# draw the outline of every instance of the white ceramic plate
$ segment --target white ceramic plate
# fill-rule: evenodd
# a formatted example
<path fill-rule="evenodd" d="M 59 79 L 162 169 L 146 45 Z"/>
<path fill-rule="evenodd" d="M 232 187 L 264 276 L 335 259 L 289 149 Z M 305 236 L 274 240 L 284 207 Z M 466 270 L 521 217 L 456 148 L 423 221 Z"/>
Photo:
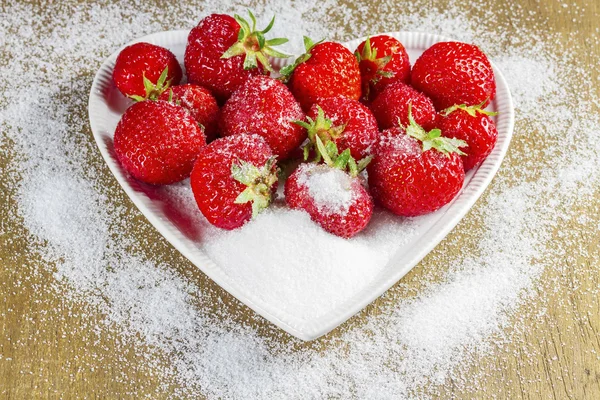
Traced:
<path fill-rule="evenodd" d="M 174 217 L 169 200 L 153 193 L 154 187 L 139 183 L 127 175 L 116 160 L 113 149 L 113 134 L 120 117 L 131 102 L 120 94 L 112 82 L 112 71 L 120 48 L 104 62 L 95 77 L 91 88 L 89 102 L 89 116 L 92 131 L 101 153 L 113 174 L 133 202 L 162 235 L 187 258 L 222 287 L 256 312 L 289 333 L 303 340 L 312 340 L 330 331 L 358 312 L 382 294 L 405 275 L 446 236 L 470 209 L 486 188 L 499 168 L 509 146 L 514 124 L 514 112 L 510 93 L 502 73 L 494 66 L 498 94 L 489 108 L 499 112 L 496 122 L 499 134 L 496 146 L 491 154 L 479 168 L 467 174 L 462 192 L 448 205 L 434 213 L 416 219 L 418 226 L 413 237 L 399 248 L 387 266 L 366 286 L 335 308 L 313 320 L 298 318 L 284 311 L 286 305 L 266 303 L 257 293 L 252 293 L 226 273 L 203 252 L 199 243 L 190 238 L 185 231 L 190 228 L 180 219 Z M 435 43 L 451 39 L 425 33 L 407 32 L 386 33 L 400 40 L 406 48 L 413 63 L 422 52 Z M 159 32 L 140 38 L 130 44 L 142 41 L 166 47 L 176 55 L 182 66 L 188 31 Z M 365 37 L 344 43 L 352 52 Z M 279 66 L 291 61 L 284 60 Z"/>

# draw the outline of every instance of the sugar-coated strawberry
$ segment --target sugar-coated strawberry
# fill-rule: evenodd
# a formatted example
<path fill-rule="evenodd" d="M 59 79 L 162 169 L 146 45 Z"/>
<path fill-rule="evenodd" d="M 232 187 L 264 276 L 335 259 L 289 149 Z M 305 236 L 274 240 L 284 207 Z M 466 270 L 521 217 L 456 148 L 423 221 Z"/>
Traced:
<path fill-rule="evenodd" d="M 303 108 L 307 112 L 314 103 L 323 98 L 341 96 L 356 100 L 360 99 L 361 91 L 361 82 L 360 71 L 357 60 L 351 52 L 339 43 L 331 42 L 314 43 L 305 36 L 304 41 L 306 53 L 298 58 L 295 63 L 284 68 L 280 71 L 283 76 L 289 78 L 288 84 L 292 92 Z"/>
<path fill-rule="evenodd" d="M 276 159 L 266 141 L 260 135 L 237 135 L 217 139 L 204 148 L 198 157 L 191 175 L 191 185 L 194 196 L 200 210 L 206 219 L 212 224 L 220 228 L 230 230 L 240 227 L 257 215 L 270 204 L 277 186 L 277 172 Z"/>
<path fill-rule="evenodd" d="M 144 81 L 144 77 L 153 84 L 156 85 L 163 72 L 167 71 L 164 82 L 171 85 L 177 85 L 180 81 L 182 77 L 182 70 L 175 56 L 172 52 L 165 48 L 148 43 L 140 42 L 129 46 L 123 49 L 118 56 L 113 71 L 113 80 L 116 86 L 122 94 L 129 97 L 136 96 L 143 98 L 148 98 L 147 85 Z"/>
<path fill-rule="evenodd" d="M 197 156 L 206 144 L 205 135 L 195 120 L 180 106 L 164 101 L 152 101 L 148 100 L 134 104 L 126 110 L 116 128 L 114 136 L 114 148 L 118 159 L 125 170 L 135 178 L 141 181 L 152 184 L 170 184 L 181 180 L 189 176 Z"/>
<path fill-rule="evenodd" d="M 339 155 L 334 142 L 329 142 L 326 147 L 317 136 L 317 151 L 322 152 L 323 164 L 311 163 L 302 163 L 286 180 L 284 190 L 286 202 L 290 208 L 305 210 L 313 220 L 330 233 L 345 238 L 349 238 L 354 236 L 366 227 L 371 218 L 373 210 L 373 200 L 357 174 L 369 162 L 370 158 L 362 160 L 357 164 L 347 149 Z"/>
<path fill-rule="evenodd" d="M 481 164 L 491 152 L 496 144 L 498 133 L 497 129 L 493 121 L 489 116 L 498 114 L 495 112 L 485 111 L 481 104 L 476 106 L 457 105 L 443 111 L 438 126 L 445 137 L 460 139 L 464 141 L 468 144 L 468 148 L 463 151 L 467 154 L 462 156 L 465 172 Z"/>
<path fill-rule="evenodd" d="M 309 153 L 316 145 L 316 135 L 325 144 L 330 141 L 334 141 L 340 151 L 350 149 L 351 155 L 356 159 L 361 159 L 370 154 L 370 150 L 380 134 L 375 118 L 369 109 L 358 101 L 339 96 L 320 100 L 312 106 L 307 115 L 307 122 L 299 121 L 295 122 L 307 129 L 309 142 L 304 148 L 305 159 L 308 159 Z"/>
<path fill-rule="evenodd" d="M 436 109 L 441 110 L 458 104 L 475 105 L 483 103 L 485 107 L 495 97 L 496 87 L 493 69 L 487 56 L 475 45 L 457 42 L 441 42 L 430 47 L 418 58 L 413 67 L 411 75 L 411 83 L 416 89 L 421 91 L 432 99 Z"/>
<path fill-rule="evenodd" d="M 159 98 L 160 100 L 171 101 L 179 105 L 189 112 L 192 117 L 200 124 L 204 127 L 204 131 L 208 143 L 217 137 L 217 129 L 219 113 L 219 108 L 216 100 L 209 90 L 200 86 L 192 84 L 173 86 L 170 90 L 163 91 Z"/>
<path fill-rule="evenodd" d="M 222 136 L 246 134 L 257 134 L 264 137 L 275 155 L 281 160 L 288 158 L 292 151 L 302 144 L 306 137 L 306 129 L 292 122 L 299 119 L 303 119 L 305 115 L 300 106 L 288 88 L 281 81 L 265 76 L 255 76 L 246 81 L 232 96 L 225 104 L 222 109 L 219 124 Z"/>
<path fill-rule="evenodd" d="M 410 64 L 408 55 L 402 43 L 393 37 L 385 35 L 377 35 L 379 36 L 369 37 L 358 46 L 355 52 L 360 67 L 362 86 L 362 100 L 369 102 L 376 97 L 386 86 L 394 82 L 399 81 L 406 83 L 410 82 Z"/>
<path fill-rule="evenodd" d="M 369 187 L 374 198 L 380 204 L 396 214 L 409 217 L 421 215 L 435 211 L 447 204 L 455 197 L 462 187 L 465 175 L 460 156 L 462 153 L 459 148 L 466 145 L 463 141 L 442 137 L 439 128 L 427 132 L 411 119 L 411 123 L 407 128 L 395 127 L 385 131 L 375 148 L 375 155 L 367 169 L 368 173 Z"/>
<path fill-rule="evenodd" d="M 398 126 L 399 122 L 402 126 L 407 126 L 409 122 L 409 105 L 412 110 L 412 115 L 417 123 L 427 129 L 432 128 L 436 119 L 436 112 L 432 102 L 428 97 L 402 82 L 398 81 L 387 86 L 375 99 L 369 106 L 378 122 L 379 128 L 383 130 L 393 127 Z"/>
<path fill-rule="evenodd" d="M 234 18 L 223 14 L 212 14 L 202 19 L 196 27 L 192 29 L 188 37 L 188 43 L 186 48 L 184 61 L 189 82 L 203 86 L 209 89 L 221 103 L 228 99 L 235 90 L 251 76 L 259 74 L 266 70 L 270 72 L 271 68 L 267 56 L 280 57 L 288 57 L 271 47 L 287 42 L 287 39 L 278 38 L 266 40 L 264 36 L 273 26 L 274 17 L 265 30 L 257 31 L 255 17 L 249 12 L 252 26 L 244 19 L 236 14 Z"/>

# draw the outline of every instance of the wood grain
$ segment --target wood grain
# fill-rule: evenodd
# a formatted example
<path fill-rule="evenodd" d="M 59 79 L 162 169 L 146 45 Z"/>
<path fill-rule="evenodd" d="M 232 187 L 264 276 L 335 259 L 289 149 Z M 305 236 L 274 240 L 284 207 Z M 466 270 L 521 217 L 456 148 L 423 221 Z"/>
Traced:
<path fill-rule="evenodd" d="M 103 316 L 86 307 L 84 302 L 66 297 L 50 285 L 52 274 L 32 245 L 32 239 L 16 214 L 15 183 L 20 177 L 12 175 L 0 181 L 0 387 L 0 397 L 8 399 L 43 398 L 133 398 L 165 396 L 162 385 L 175 389 L 175 384 L 166 381 L 160 369 L 150 369 L 145 365 L 143 344 L 122 343 L 117 326 L 106 330 L 99 322 Z M 442 398 L 600 399 L 600 234 L 600 191 L 596 190 L 596 202 L 577 205 L 577 209 L 557 214 L 561 219 L 560 230 L 553 232 L 550 245 L 566 249 L 562 258 L 539 261 L 553 264 L 541 277 L 534 300 L 519 310 L 506 334 L 511 339 L 490 354 L 472 358 L 446 386 L 428 388 L 422 393 Z M 598 33 L 600 4 L 595 0 L 569 2 L 567 8 L 561 3 L 548 0 L 527 0 L 515 5 L 488 2 L 489 7 L 469 10 L 482 15 L 494 7 L 495 19 L 488 22 L 492 30 L 497 25 L 510 26 L 509 8 L 518 7 L 531 14 L 525 23 L 537 26 L 542 23 L 564 43 L 579 43 L 575 50 L 583 65 L 596 65 L 600 57 L 598 42 L 591 40 Z M 149 225 L 124 195 L 105 168 L 98 168 L 116 201 L 122 202 L 135 219 L 129 231 L 149 244 L 148 251 L 156 262 L 169 263 L 181 275 L 203 288 L 212 301 L 207 307 L 224 307 L 234 320 L 255 326 L 260 334 L 275 341 L 291 342 L 297 348 L 312 346 L 326 350 L 327 340 L 309 344 L 302 344 L 283 334 L 259 318 L 190 265 Z M 451 234 L 398 285 L 351 320 L 331 333 L 327 338 L 335 338 L 370 315 L 379 313 L 386 304 L 418 292 L 423 281 L 441 279 L 447 261 L 466 249 L 475 249 L 477 242 L 476 227 L 481 224 L 476 207 Z M 17 156 L 8 142 L 1 150 L 0 171 L 7 172 Z M 425 3 L 444 9 L 444 0 L 433 0 Z M 597 76 L 590 76 L 590 83 L 600 92 Z M 507 168 L 516 168 L 518 160 L 509 158 Z M 100 155 L 96 155 L 90 163 L 101 165 Z M 518 152 L 523 144 L 517 141 L 511 151 Z M 578 221 L 577 215 L 591 216 L 584 222 Z M 39 8 L 51 6 L 40 1 Z"/>

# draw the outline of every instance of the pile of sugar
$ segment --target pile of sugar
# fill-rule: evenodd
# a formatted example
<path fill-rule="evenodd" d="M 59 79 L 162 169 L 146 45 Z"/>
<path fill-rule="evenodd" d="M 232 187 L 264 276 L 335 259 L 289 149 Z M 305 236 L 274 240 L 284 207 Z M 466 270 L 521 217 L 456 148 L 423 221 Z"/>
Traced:
<path fill-rule="evenodd" d="M 452 261 L 443 282 L 430 283 L 426 272 L 422 278 L 423 289 L 407 300 L 395 300 L 361 326 L 348 325 L 323 348 L 295 348 L 296 344 L 263 337 L 254 328 L 236 324 L 224 309 L 215 314 L 210 304 L 203 304 L 203 291 L 167 265 L 155 263 L 152 252 L 158 244 L 133 242 L 122 192 L 105 189 L 109 177 L 87 129 L 86 97 L 91 74 L 113 49 L 143 34 L 159 30 L 190 27 L 204 13 L 241 11 L 242 5 L 208 1 L 200 5 L 180 4 L 169 10 L 119 5 L 58 6 L 49 14 L 41 14 L 30 5 L 12 4 L 3 9 L 0 20 L 0 46 L 10 62 L 0 66 L 0 107 L 1 145 L 15 149 L 18 163 L 10 166 L 18 195 L 19 217 L 37 242 L 36 248 L 55 272 L 57 286 L 68 285 L 72 298 L 84 300 L 106 317 L 106 324 L 97 330 L 116 329 L 126 342 L 142 342 L 147 361 L 178 387 L 178 394 L 216 398 L 389 398 L 422 397 L 451 378 L 458 391 L 478 384 L 461 380 L 457 372 L 465 362 L 475 363 L 479 354 L 490 350 L 520 305 L 531 296 L 545 260 L 558 252 L 545 244 L 553 228 L 557 228 L 556 207 L 586 201 L 599 177 L 600 143 L 593 135 L 600 128 L 597 115 L 589 113 L 598 100 L 585 84 L 588 76 L 577 68 L 577 60 L 554 61 L 568 55 L 549 38 L 545 43 L 533 29 L 514 36 L 531 39 L 507 44 L 493 32 L 485 31 L 485 19 L 467 21 L 459 9 L 423 13 L 420 2 L 398 11 L 397 2 L 381 2 L 378 31 L 403 29 L 437 32 L 481 45 L 505 72 L 513 90 L 519 117 L 514 141 L 523 147 L 512 152 L 485 197 L 471 213 L 485 226 L 475 249 Z M 279 19 L 273 36 L 289 36 L 334 37 L 341 40 L 371 32 L 372 21 L 358 17 L 369 10 L 337 7 L 334 1 L 292 3 L 268 1 L 256 11 L 269 17 L 275 11 Z M 517 8 L 502 10 L 516 26 L 528 17 Z M 520 163 L 519 151 L 538 153 L 539 164 Z M 216 241 L 214 257 L 232 252 Z M 532 142 L 524 138 L 536 130 L 541 136 Z M 241 231 L 232 234 L 231 241 L 245 240 Z M 335 14 L 342 23 L 334 24 L 328 15 Z M 167 355 L 169 363 L 165 368 L 159 355 Z M 424 269 L 435 265 L 425 260 Z M 535 49 L 528 41 L 540 43 Z M 575 110 L 567 105 L 580 104 Z"/>
<path fill-rule="evenodd" d="M 299 171 L 298 182 L 307 188 L 309 196 L 313 199 L 318 208 L 321 212 L 334 213 L 345 215 L 347 212 L 353 200 L 353 193 L 351 190 L 351 179 L 347 174 L 340 170 L 323 167 L 305 166 L 303 165 Z"/>

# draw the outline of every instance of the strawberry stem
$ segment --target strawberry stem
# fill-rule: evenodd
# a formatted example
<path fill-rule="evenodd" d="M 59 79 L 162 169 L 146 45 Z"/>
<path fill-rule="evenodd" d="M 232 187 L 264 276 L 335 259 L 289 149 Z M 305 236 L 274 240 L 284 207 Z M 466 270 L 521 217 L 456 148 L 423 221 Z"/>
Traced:
<path fill-rule="evenodd" d="M 309 117 L 306 118 L 308 122 L 296 120 L 292 122 L 308 130 L 307 131 L 309 141 L 303 148 L 305 162 L 308 158 L 310 150 L 314 148 L 316 144 L 316 136 L 320 137 L 321 141 L 325 144 L 340 137 L 345 130 L 346 124 L 338 126 L 333 126 L 333 122 L 325 116 L 323 109 L 317 105 L 317 116 L 315 120 Z M 317 151 L 317 159 L 314 161 L 320 161 L 320 155 Z"/>
<path fill-rule="evenodd" d="M 254 218 L 262 211 L 269 206 L 272 200 L 272 187 L 278 180 L 278 170 L 275 166 L 276 160 L 274 156 L 269 158 L 265 164 L 260 168 L 250 163 L 240 159 L 233 163 L 231 167 L 231 174 L 234 179 L 247 187 L 237 197 L 234 202 L 237 204 L 244 204 L 248 202 L 252 202 L 252 218 Z"/>
<path fill-rule="evenodd" d="M 470 106 L 465 105 L 467 104 L 454 105 L 446 109 L 441 112 L 442 115 L 447 116 L 453 112 L 459 109 L 467 112 L 470 116 L 475 117 L 477 112 L 489 116 L 494 116 L 498 115 L 498 112 L 488 111 L 484 110 L 483 107 L 488 101 L 490 99 L 485 99 L 481 104 Z"/>
<path fill-rule="evenodd" d="M 155 84 L 147 78 L 143 72 L 143 82 L 146 94 L 145 96 L 133 95 L 127 96 L 138 102 L 148 100 L 157 100 L 161 94 L 169 88 L 172 80 L 171 79 L 167 81 L 166 79 L 168 75 L 168 66 L 162 72 L 159 78 Z"/>
<path fill-rule="evenodd" d="M 256 30 L 256 19 L 250 10 L 247 10 L 252 22 L 252 26 L 243 18 L 237 14 L 233 16 L 240 26 L 240 30 L 238 36 L 238 41 L 231 46 L 221 57 L 225 59 L 245 54 L 244 65 L 244 69 L 251 69 L 258 68 L 258 62 L 268 71 L 273 71 L 272 67 L 267 57 L 284 58 L 290 57 L 290 55 L 282 53 L 272 47 L 288 42 L 287 38 L 277 38 L 266 40 L 264 35 L 271 30 L 274 24 L 275 15 L 271 20 L 267 27 L 262 30 Z"/>
<path fill-rule="evenodd" d="M 449 138 L 441 136 L 441 130 L 436 128 L 428 132 L 423 128 L 417 124 L 412 115 L 412 104 L 408 103 L 408 111 L 409 125 L 405 128 L 406 134 L 422 142 L 423 148 L 423 152 L 427 151 L 433 148 L 449 157 L 451 153 L 456 153 L 460 155 L 467 155 L 459 148 L 468 146 L 466 142 L 462 140 L 453 138 Z"/>

